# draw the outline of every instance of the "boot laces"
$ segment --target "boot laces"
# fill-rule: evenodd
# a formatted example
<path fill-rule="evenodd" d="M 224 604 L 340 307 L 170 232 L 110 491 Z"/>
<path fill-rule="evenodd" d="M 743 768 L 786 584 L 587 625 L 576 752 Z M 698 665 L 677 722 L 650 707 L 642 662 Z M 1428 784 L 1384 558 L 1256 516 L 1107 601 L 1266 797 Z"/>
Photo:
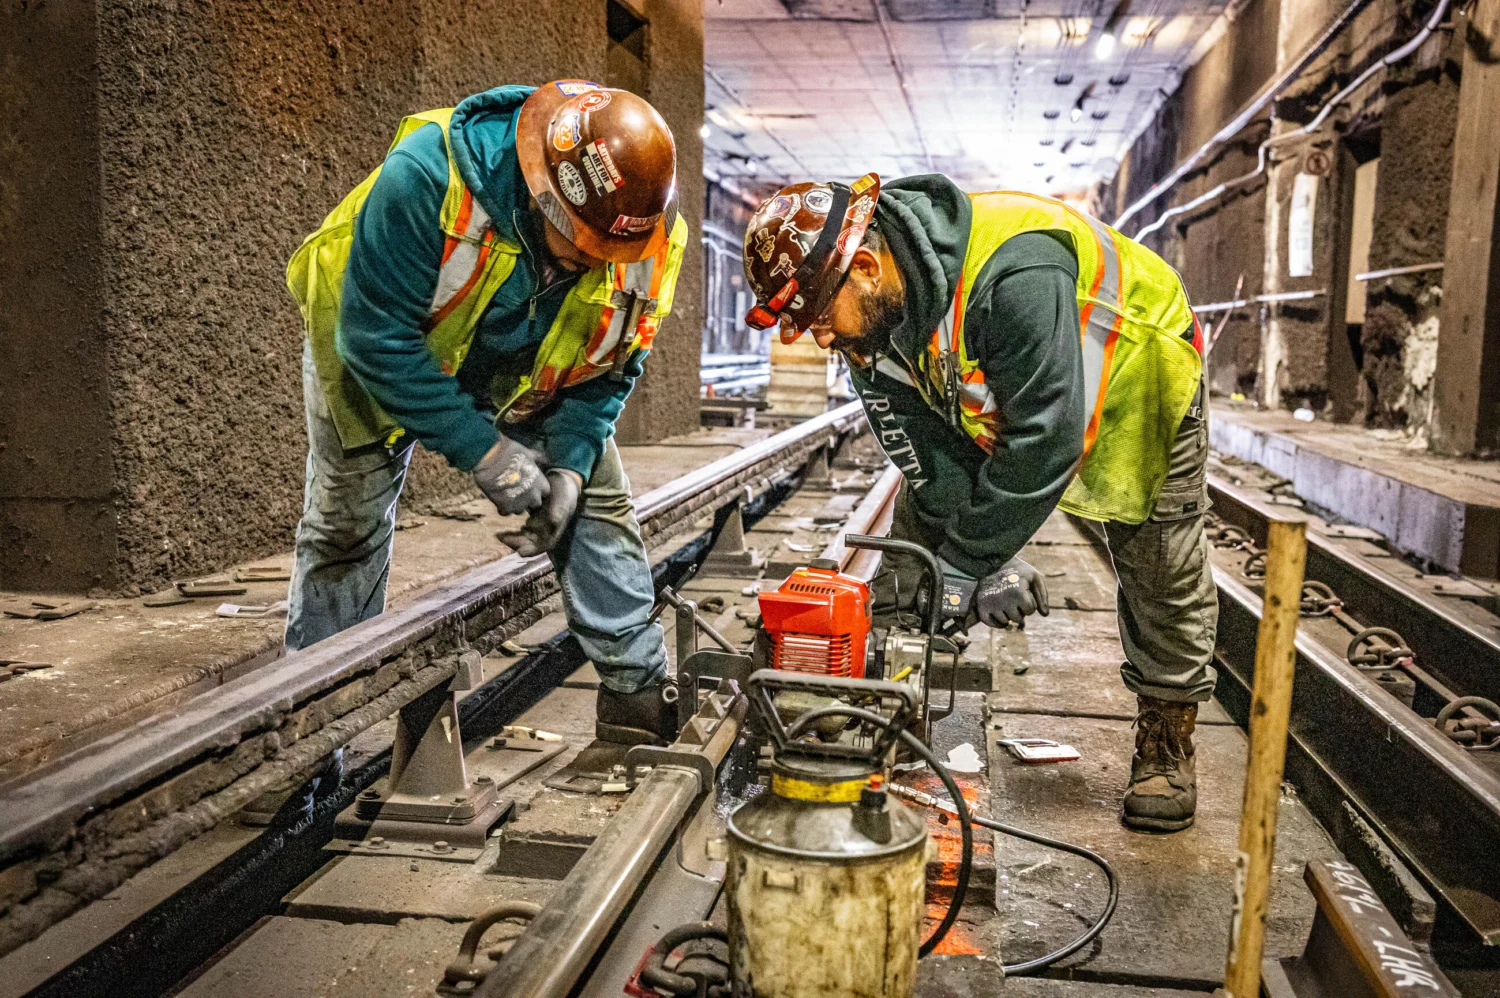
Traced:
<path fill-rule="evenodd" d="M 1180 732 L 1180 726 L 1176 718 L 1157 708 L 1147 708 L 1138 714 L 1131 726 L 1138 729 L 1137 750 L 1144 762 L 1150 763 L 1160 760 L 1184 760 L 1187 755 Z"/>

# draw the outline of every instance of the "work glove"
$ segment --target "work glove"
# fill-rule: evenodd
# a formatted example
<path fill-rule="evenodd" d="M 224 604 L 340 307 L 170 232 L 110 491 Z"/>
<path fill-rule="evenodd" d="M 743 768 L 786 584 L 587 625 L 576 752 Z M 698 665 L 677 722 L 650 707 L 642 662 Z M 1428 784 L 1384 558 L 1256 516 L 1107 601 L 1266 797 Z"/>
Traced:
<path fill-rule="evenodd" d="M 974 606 L 980 621 L 990 626 L 1003 628 L 1008 622 L 1022 626 L 1025 616 L 1038 611 L 1045 617 L 1050 611 L 1043 574 L 1018 556 L 1004 564 L 1000 569 L 981 580 L 976 593 Z"/>
<path fill-rule="evenodd" d="M 545 459 L 542 455 L 508 438 L 502 436 L 473 469 L 472 476 L 479 489 L 491 500 L 502 515 L 514 515 L 537 508 L 548 499 L 550 485 L 541 468 Z"/>
<path fill-rule="evenodd" d="M 500 540 L 524 557 L 530 557 L 553 549 L 575 515 L 580 495 L 581 477 L 575 472 L 565 469 L 553 469 L 546 472 L 549 488 L 548 497 L 541 506 L 533 510 L 520 530 L 499 534 Z"/>

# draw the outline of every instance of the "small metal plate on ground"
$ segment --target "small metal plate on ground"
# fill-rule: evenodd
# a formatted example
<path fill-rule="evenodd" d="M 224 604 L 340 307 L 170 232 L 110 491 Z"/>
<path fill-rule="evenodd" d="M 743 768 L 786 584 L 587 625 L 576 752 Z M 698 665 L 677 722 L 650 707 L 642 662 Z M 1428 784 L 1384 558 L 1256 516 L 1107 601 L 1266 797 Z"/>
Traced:
<path fill-rule="evenodd" d="M 351 854 L 393 856 L 467 863 L 475 862 L 482 855 L 489 832 L 509 818 L 515 801 L 497 798 L 484 807 L 473 820 L 463 824 L 445 824 L 437 822 L 382 819 L 363 821 L 357 815 L 357 804 L 345 809 L 336 820 L 335 837 L 325 847 L 328 851 Z"/>
<path fill-rule="evenodd" d="M 549 788 L 583 794 L 599 794 L 606 783 L 611 783 L 624 778 L 616 767 L 624 767 L 626 754 L 631 746 L 596 740 L 580 752 L 573 762 L 559 770 L 543 782 Z"/>

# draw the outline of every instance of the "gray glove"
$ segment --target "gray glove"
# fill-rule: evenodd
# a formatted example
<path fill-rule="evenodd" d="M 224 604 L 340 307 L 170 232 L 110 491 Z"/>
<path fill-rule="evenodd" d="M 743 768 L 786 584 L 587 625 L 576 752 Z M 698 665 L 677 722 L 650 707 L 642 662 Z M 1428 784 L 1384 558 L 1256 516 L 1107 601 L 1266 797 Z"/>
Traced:
<path fill-rule="evenodd" d="M 472 476 L 478 487 L 491 500 L 502 515 L 512 515 L 528 511 L 538 507 L 548 499 L 550 484 L 542 471 L 543 455 L 503 436 L 473 468 Z"/>
<path fill-rule="evenodd" d="M 579 499 L 581 478 L 574 472 L 563 469 L 552 469 L 545 474 L 550 486 L 549 496 L 541 506 L 533 510 L 520 530 L 500 534 L 499 539 L 524 557 L 531 557 L 553 548 L 574 517 Z"/>
<path fill-rule="evenodd" d="M 1039 611 L 1045 617 L 1050 611 L 1044 578 L 1039 571 L 1025 561 L 1017 557 L 1004 564 L 1000 569 L 980 581 L 974 604 L 980 621 L 993 627 L 1004 627 L 1008 623 L 1022 624 L 1026 615 Z"/>

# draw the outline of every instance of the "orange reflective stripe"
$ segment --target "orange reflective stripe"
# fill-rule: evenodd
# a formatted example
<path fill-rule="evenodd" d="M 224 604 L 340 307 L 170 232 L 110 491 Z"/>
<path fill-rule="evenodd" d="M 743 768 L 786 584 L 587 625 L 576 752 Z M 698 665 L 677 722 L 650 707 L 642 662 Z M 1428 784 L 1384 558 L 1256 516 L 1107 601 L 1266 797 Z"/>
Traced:
<path fill-rule="evenodd" d="M 1122 278 L 1118 252 L 1112 231 L 1097 220 L 1068 207 L 1068 212 L 1086 224 L 1094 238 L 1097 262 L 1088 297 L 1080 309 L 1080 337 L 1084 365 L 1085 409 L 1089 414 L 1084 443 L 1084 457 L 1090 453 L 1099 432 L 1113 356 L 1122 322 L 1119 303 L 1122 291 Z M 1104 305 L 1102 316 L 1098 305 Z"/>
<path fill-rule="evenodd" d="M 429 328 L 437 326 L 460 305 L 482 276 L 491 251 L 494 234 L 489 217 L 482 207 L 474 202 L 471 192 L 465 188 L 452 231 L 446 236 L 442 260 L 428 320 Z"/>

